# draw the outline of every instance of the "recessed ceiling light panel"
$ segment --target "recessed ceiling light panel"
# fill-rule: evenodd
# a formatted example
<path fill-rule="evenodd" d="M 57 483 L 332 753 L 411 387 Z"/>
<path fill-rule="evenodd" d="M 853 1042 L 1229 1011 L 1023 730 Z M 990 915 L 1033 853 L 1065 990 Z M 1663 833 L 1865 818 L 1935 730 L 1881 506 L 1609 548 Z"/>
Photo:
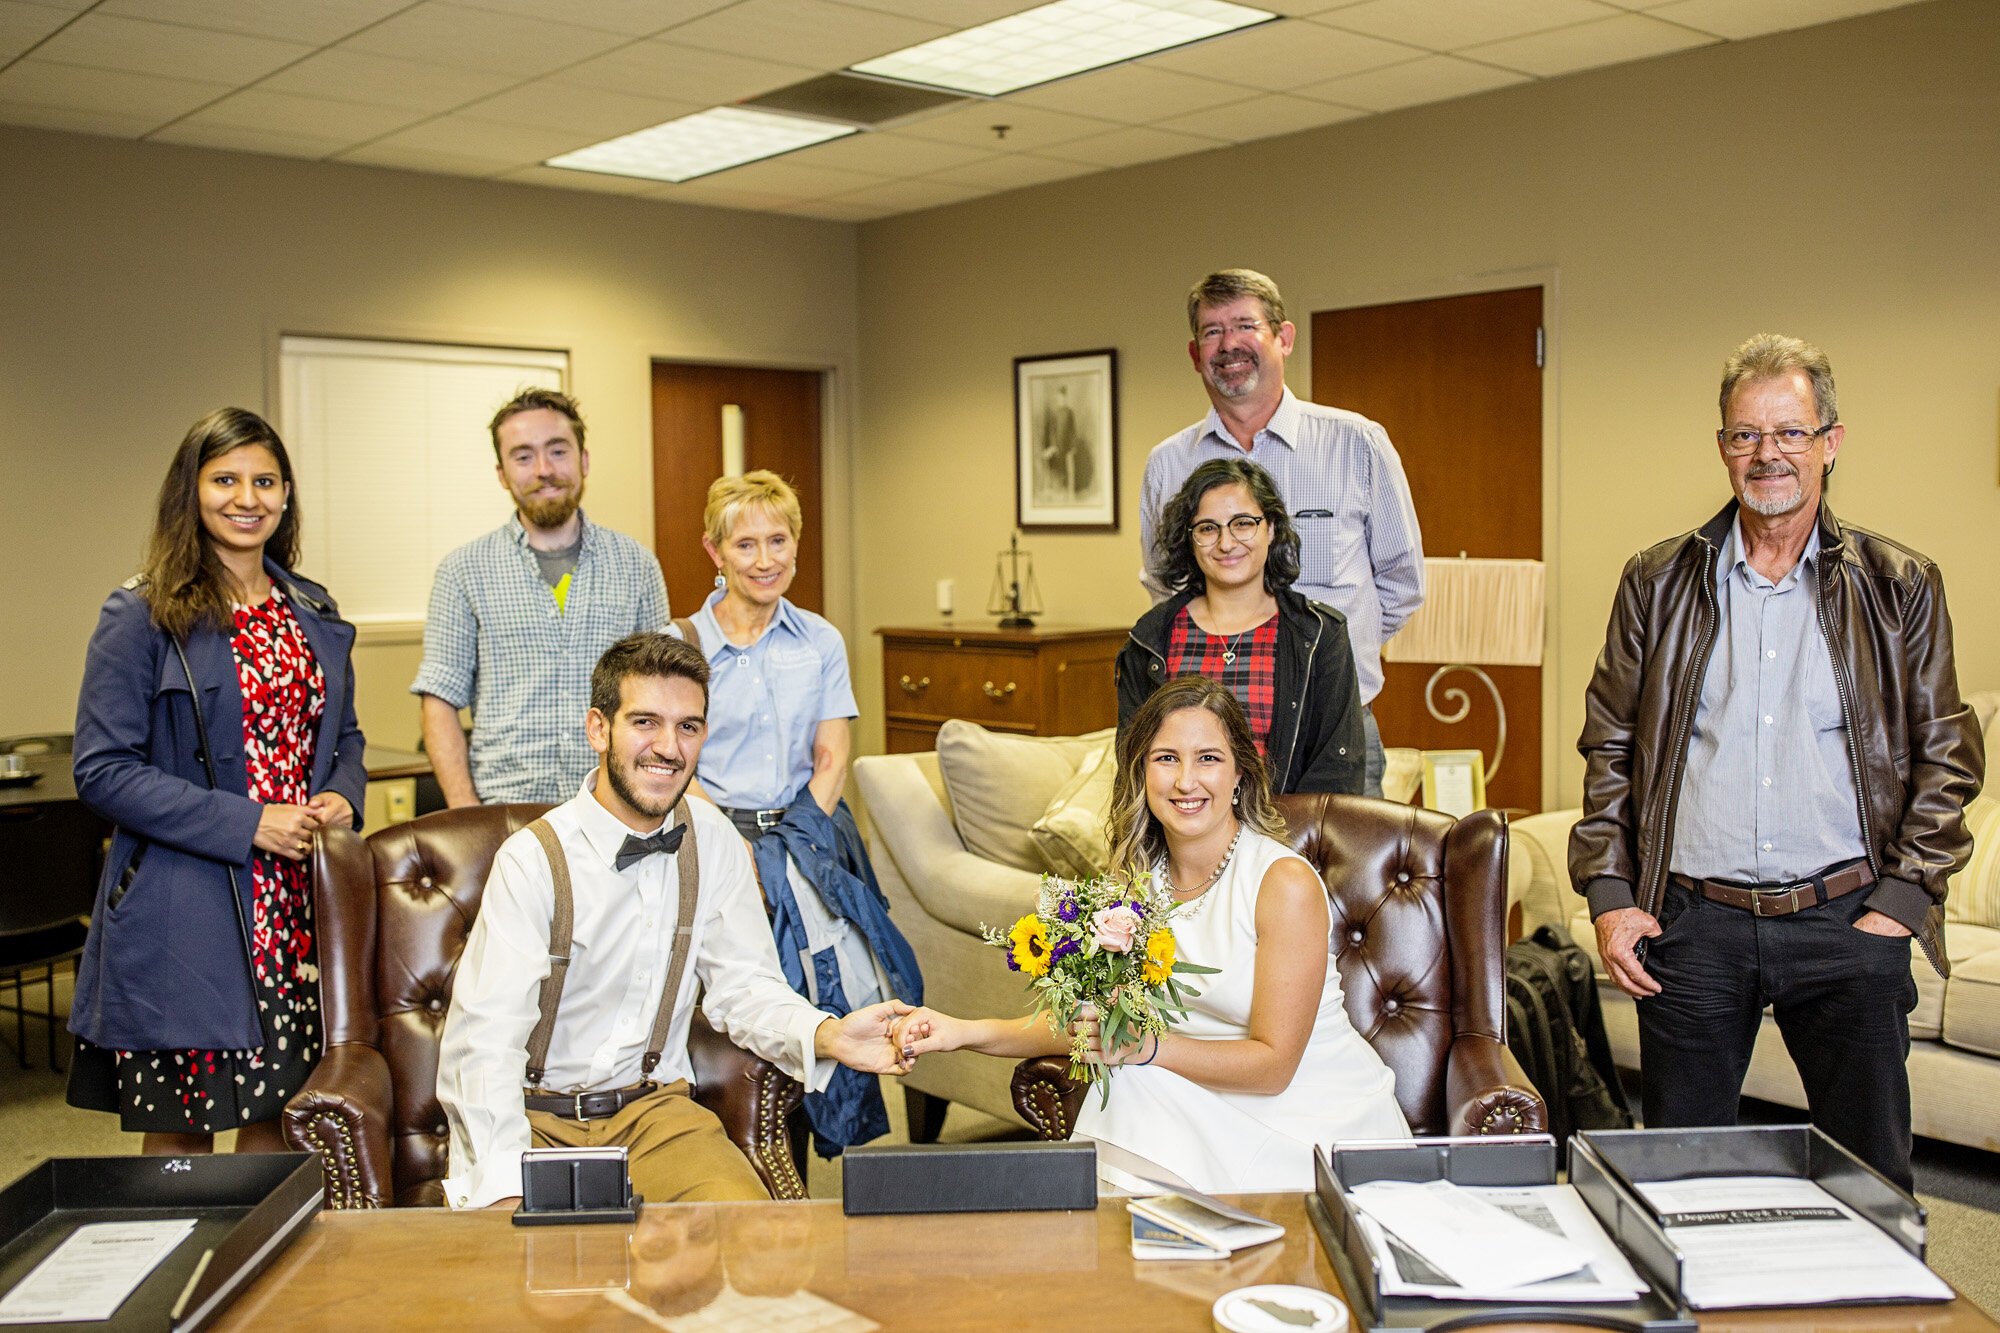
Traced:
<path fill-rule="evenodd" d="M 1278 17 L 1270 12 L 1220 0 L 1057 0 L 1051 3 L 853 65 L 855 72 L 970 93 L 994 96 L 1265 23 Z"/>
<path fill-rule="evenodd" d="M 741 107 L 717 107 L 547 159 L 546 166 L 678 183 L 856 133 L 856 128 Z"/>

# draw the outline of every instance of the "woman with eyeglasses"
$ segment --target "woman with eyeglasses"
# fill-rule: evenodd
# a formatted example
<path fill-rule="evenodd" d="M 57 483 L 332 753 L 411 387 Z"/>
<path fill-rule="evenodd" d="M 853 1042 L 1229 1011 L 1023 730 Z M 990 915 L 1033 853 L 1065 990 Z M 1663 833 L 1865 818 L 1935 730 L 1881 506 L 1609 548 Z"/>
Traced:
<path fill-rule="evenodd" d="M 1363 792 L 1365 759 L 1361 703 L 1343 614 L 1292 589 L 1300 569 L 1298 535 L 1269 474 L 1248 459 L 1213 459 L 1197 467 L 1163 511 L 1156 535 L 1156 561 L 1171 594 L 1136 623 L 1115 664 L 1121 732 L 1141 704 L 1166 681 L 1189 674 L 1211 677 L 1228 687 L 1244 707 L 1255 742 L 1271 774 L 1273 792 Z"/>

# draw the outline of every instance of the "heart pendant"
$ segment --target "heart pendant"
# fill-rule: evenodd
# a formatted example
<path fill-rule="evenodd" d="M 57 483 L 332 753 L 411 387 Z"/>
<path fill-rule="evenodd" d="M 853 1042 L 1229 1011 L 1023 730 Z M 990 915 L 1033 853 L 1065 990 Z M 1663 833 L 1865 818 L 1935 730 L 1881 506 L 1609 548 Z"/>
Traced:
<path fill-rule="evenodd" d="M 1225 665 L 1233 664 L 1236 655 L 1233 650 L 1228 650 L 1222 655 L 1222 659 Z"/>

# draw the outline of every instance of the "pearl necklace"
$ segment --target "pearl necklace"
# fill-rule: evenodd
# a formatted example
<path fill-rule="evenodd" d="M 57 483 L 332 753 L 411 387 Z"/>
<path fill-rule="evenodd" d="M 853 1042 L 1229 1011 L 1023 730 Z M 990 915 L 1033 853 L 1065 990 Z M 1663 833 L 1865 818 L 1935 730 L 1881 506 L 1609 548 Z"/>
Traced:
<path fill-rule="evenodd" d="M 1187 891 L 1194 896 L 1184 899 L 1178 897 L 1183 891 L 1173 884 L 1169 873 L 1167 856 L 1161 856 L 1155 871 L 1161 880 L 1176 897 L 1176 905 L 1172 914 L 1182 920 L 1191 919 L 1207 904 L 1209 891 L 1219 880 L 1231 863 L 1243 832 L 1243 825 L 1239 822 L 1238 828 L 1223 856 L 1212 873 L 1196 887 Z"/>

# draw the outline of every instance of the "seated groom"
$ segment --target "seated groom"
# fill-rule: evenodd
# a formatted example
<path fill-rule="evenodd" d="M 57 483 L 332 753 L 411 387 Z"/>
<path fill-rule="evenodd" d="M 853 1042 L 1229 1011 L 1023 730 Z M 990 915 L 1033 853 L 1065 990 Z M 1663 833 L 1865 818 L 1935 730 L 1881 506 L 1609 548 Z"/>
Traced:
<path fill-rule="evenodd" d="M 831 1059 L 870 1073 L 906 1071 L 888 1037 L 893 1020 L 910 1009 L 894 999 L 834 1019 L 794 993 L 782 977 L 745 844 L 726 817 L 708 802 L 684 800 L 706 733 L 708 666 L 699 650 L 669 635 L 647 632 L 615 642 L 594 668 L 585 731 L 600 761 L 577 795 L 502 844 L 460 963 L 440 1049 L 438 1093 L 450 1126 L 448 1201 L 458 1208 L 511 1204 L 521 1191 L 520 1153 L 531 1146 L 625 1146 L 635 1191 L 651 1201 L 764 1199 L 768 1191 L 715 1116 L 690 1097 L 689 1028 L 699 989 L 707 1018 L 725 1035 L 818 1091 L 832 1075 Z"/>

